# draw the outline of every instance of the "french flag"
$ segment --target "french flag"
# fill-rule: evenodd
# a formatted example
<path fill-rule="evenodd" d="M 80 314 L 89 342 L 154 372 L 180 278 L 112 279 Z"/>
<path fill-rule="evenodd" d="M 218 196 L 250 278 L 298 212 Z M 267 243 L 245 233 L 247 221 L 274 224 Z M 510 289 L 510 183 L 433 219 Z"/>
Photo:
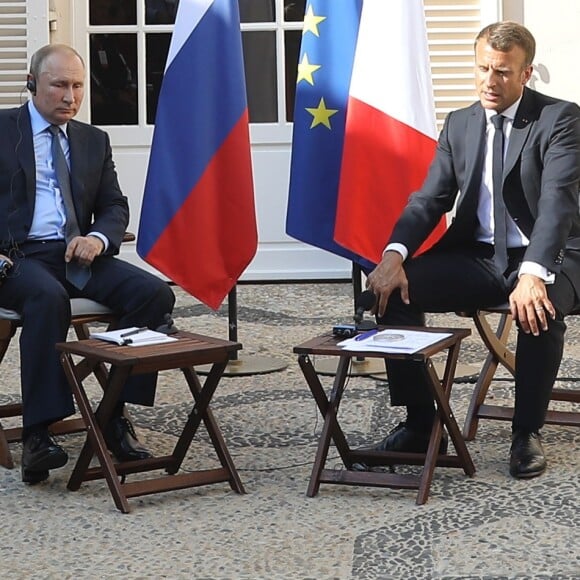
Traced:
<path fill-rule="evenodd" d="M 421 186 L 436 149 L 436 127 L 423 2 L 419 0 L 308 0 L 298 70 L 289 194 L 286 231 L 291 236 L 354 261 L 367 270 L 380 261 L 394 225 L 412 192 Z M 435 242 L 446 229 L 444 219 L 421 247 L 422 252 Z"/>
<path fill-rule="evenodd" d="M 257 248 L 257 234 L 245 83 L 238 0 L 180 0 L 159 98 L 138 233 L 137 250 L 141 257 L 195 297 L 214 309 L 218 308 L 255 255 Z"/>
<path fill-rule="evenodd" d="M 363 0 L 349 94 L 335 228 L 335 242 L 374 262 L 379 262 L 392 230 L 410 194 L 421 187 L 436 149 L 436 126 L 424 9 L 422 0 Z M 419 250 L 424 251 L 440 238 L 446 227 L 444 219 Z"/>

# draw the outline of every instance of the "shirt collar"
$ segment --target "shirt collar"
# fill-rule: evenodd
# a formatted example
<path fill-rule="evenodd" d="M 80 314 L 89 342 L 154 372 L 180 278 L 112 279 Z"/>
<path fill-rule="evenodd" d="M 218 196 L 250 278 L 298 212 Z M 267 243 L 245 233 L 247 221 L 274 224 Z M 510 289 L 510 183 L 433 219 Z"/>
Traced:
<path fill-rule="evenodd" d="M 509 107 L 500 114 L 502 115 L 511 121 L 513 121 L 515 117 L 517 110 L 522 99 L 521 97 Z M 491 117 L 495 116 L 498 113 L 494 110 L 490 109 L 485 109 L 486 119 L 489 124 Z"/>
<path fill-rule="evenodd" d="M 35 136 L 41 133 L 51 126 L 51 125 L 39 112 L 34 105 L 33 101 L 29 100 L 27 104 L 30 116 L 33 136 Z M 59 126 L 65 135 L 67 135 L 67 123 Z"/>

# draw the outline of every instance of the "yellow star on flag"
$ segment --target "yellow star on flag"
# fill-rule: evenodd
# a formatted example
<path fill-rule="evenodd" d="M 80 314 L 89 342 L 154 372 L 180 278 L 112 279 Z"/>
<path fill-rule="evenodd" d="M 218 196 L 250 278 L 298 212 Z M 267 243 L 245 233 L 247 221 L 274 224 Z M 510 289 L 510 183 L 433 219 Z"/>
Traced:
<path fill-rule="evenodd" d="M 304 17 L 303 28 L 303 36 L 308 32 L 312 32 L 315 36 L 319 37 L 318 24 L 325 20 L 327 17 L 320 16 L 316 16 L 314 13 L 311 5 L 309 5 Z"/>
<path fill-rule="evenodd" d="M 320 124 L 322 124 L 331 130 L 330 120 L 328 119 L 338 112 L 338 110 L 332 109 L 327 108 L 323 98 L 321 98 L 317 108 L 305 108 L 313 117 L 313 119 L 310 127 L 311 129 L 315 127 Z"/>
<path fill-rule="evenodd" d="M 297 84 L 302 80 L 304 80 L 310 84 L 314 85 L 313 73 L 320 69 L 322 65 L 316 65 L 309 62 L 307 54 L 305 53 L 301 61 L 298 65 L 298 69 Z"/>

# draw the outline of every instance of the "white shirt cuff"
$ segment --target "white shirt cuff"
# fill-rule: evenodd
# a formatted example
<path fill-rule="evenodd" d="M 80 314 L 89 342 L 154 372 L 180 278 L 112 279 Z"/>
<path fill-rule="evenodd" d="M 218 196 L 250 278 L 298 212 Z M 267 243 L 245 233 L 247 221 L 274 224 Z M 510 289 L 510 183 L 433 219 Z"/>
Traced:
<path fill-rule="evenodd" d="M 520 267 L 518 274 L 518 278 L 524 274 L 528 274 L 536 276 L 542 279 L 547 284 L 553 284 L 555 280 L 555 273 L 549 271 L 543 266 L 537 263 L 529 261 L 523 261 Z"/>
<path fill-rule="evenodd" d="M 389 243 L 385 249 L 383 253 L 383 255 L 388 251 L 394 251 L 398 253 L 402 256 L 404 262 L 407 259 L 408 255 L 408 249 L 403 244 L 397 243 Z"/>

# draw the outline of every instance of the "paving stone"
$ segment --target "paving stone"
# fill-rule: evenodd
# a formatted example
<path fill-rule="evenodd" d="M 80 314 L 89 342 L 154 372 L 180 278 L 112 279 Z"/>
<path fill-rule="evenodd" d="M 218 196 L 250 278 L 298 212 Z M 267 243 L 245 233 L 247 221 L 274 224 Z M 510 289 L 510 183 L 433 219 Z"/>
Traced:
<path fill-rule="evenodd" d="M 20 444 L 11 445 L 17 467 L 13 470 L 0 469 L 0 502 L 4 538 L 0 546 L 0 569 L 3 578 L 93 578 L 296 579 L 546 579 L 580 579 L 580 452 L 580 430 L 566 427 L 545 427 L 543 434 L 550 467 L 541 478 L 519 482 L 508 476 L 509 423 L 482 421 L 476 439 L 468 444 L 478 472 L 471 479 L 457 469 L 436 468 L 428 504 L 415 506 L 415 491 L 323 485 L 315 498 L 305 496 L 322 422 L 292 351 L 293 346 L 330 329 L 337 322 L 349 322 L 352 315 L 352 287 L 347 283 L 321 284 L 243 284 L 238 287 L 238 339 L 243 345 L 243 357 L 269 356 L 287 365 L 283 371 L 258 375 L 224 377 L 216 393 L 212 407 L 248 494 L 236 495 L 226 483 L 131 499 L 133 511 L 126 516 L 118 512 L 103 481 L 84 483 L 78 492 L 68 492 L 65 486 L 84 439 L 80 434 L 59 438 L 72 458 L 67 466 L 53 472 L 47 482 L 30 488 L 20 482 Z M 401 411 L 389 406 L 386 376 L 351 376 L 339 413 L 350 444 L 356 446 L 380 440 L 401 418 Z M 166 453 L 173 445 L 192 403 L 179 371 L 161 374 L 155 408 L 130 407 L 141 440 L 156 453 Z M 178 289 L 174 319 L 178 328 L 228 339 L 227 304 L 214 312 Z M 561 372 L 562 384 L 576 388 L 580 379 L 580 322 L 571 318 Z M 17 400 L 19 391 L 18 342 L 15 337 L 3 363 L 0 402 Z M 215 467 L 219 463 L 203 427 L 187 455 L 183 470 Z M 480 367 L 486 352 L 474 333 L 462 346 L 460 362 L 467 373 Z M 473 386 L 473 376 L 459 376 L 451 400 L 461 427 Z M 499 372 L 491 396 L 508 402 L 514 387 L 507 372 Z M 428 317 L 433 326 L 470 327 L 470 320 L 448 314 Z M 335 449 L 331 448 L 328 466 L 341 466 Z M 99 388 L 93 380 L 87 391 L 96 401 Z M 330 389 L 333 376 L 321 379 Z"/>

